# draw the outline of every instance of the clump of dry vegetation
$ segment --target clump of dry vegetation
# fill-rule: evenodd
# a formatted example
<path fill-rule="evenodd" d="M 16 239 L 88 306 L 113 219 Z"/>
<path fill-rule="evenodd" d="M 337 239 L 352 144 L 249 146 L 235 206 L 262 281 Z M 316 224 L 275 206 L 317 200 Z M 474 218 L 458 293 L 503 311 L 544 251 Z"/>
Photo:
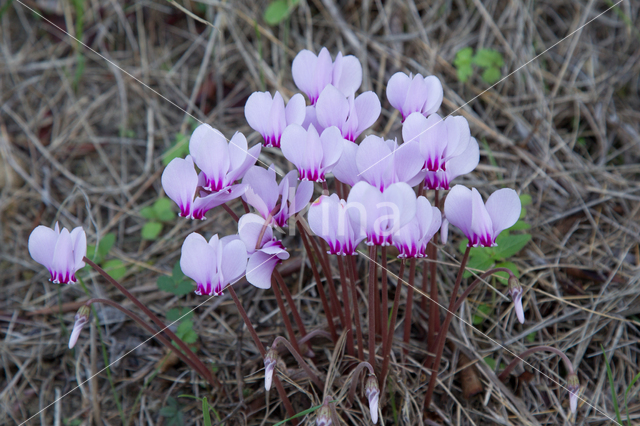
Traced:
<path fill-rule="evenodd" d="M 639 4 L 631 1 L 547 2 L 438 0 L 434 2 L 301 0 L 280 24 L 269 26 L 263 17 L 267 2 L 54 0 L 9 0 L 1 7 L 0 52 L 0 334 L 0 423 L 59 424 L 202 424 L 202 403 L 179 395 L 207 397 L 217 424 L 273 424 L 287 417 L 276 393 L 264 394 L 262 359 L 231 300 L 225 295 L 197 308 L 191 320 L 198 354 L 212 365 L 225 390 L 212 389 L 135 324 L 111 309 L 97 309 L 100 326 L 92 324 L 73 351 L 66 346 L 75 311 L 90 295 L 124 301 L 123 296 L 92 271 L 82 273 L 86 287 L 52 285 L 45 270 L 30 259 L 26 241 L 34 226 L 56 222 L 85 227 L 90 244 L 113 234 L 116 242 L 102 253 L 126 287 L 161 318 L 175 307 L 191 309 L 203 302 L 194 293 L 178 296 L 158 289 L 157 277 L 171 274 L 185 236 L 194 231 L 211 234 L 234 232 L 235 223 L 220 208 L 204 222 L 149 217 L 148 209 L 163 195 L 160 180 L 165 158 L 182 145 L 198 121 L 212 124 L 228 137 L 241 130 L 253 145 L 261 138 L 247 126 L 242 107 L 254 90 L 277 90 L 290 97 L 296 90 L 291 78 L 291 60 L 300 49 L 340 51 L 357 56 L 364 66 L 362 90 L 374 90 L 383 101 L 383 114 L 372 131 L 387 138 L 400 137 L 400 119 L 384 98 L 385 83 L 396 70 L 437 76 L 444 84 L 443 112 L 465 115 L 481 147 L 481 165 L 463 181 L 487 193 L 506 186 L 532 197 L 525 217 L 533 240 L 513 258 L 525 291 L 526 324 L 507 321 L 506 287 L 495 279 L 473 291 L 460 314 L 466 323 L 454 318 L 436 392 L 436 410 L 426 417 L 422 408 L 428 373 L 424 371 L 426 318 L 415 314 L 407 355 L 399 343 L 393 348 L 390 388 L 381 401 L 383 424 L 610 424 L 618 406 L 624 423 L 640 421 L 639 381 L 632 382 L 640 370 L 640 59 Z M 293 256 L 280 266 L 308 329 L 325 327 L 325 318 L 299 237 L 291 236 L 285 241 Z M 535 354 L 503 384 L 495 374 L 527 347 L 545 344 L 565 351 L 579 374 L 582 398 L 575 418 L 569 410 L 562 363 L 557 357 Z M 264 344 L 285 333 L 273 294 L 242 284 L 236 289 Z M 342 367 L 349 362 L 339 348 L 317 338 L 312 368 L 323 375 L 324 393 L 341 398 L 348 390 L 350 378 Z M 281 367 L 294 408 L 299 412 L 322 403 L 323 397 L 291 357 Z M 498 70 L 505 79 L 490 89 L 482 66 L 473 64 L 464 84 L 454 64 L 458 52 L 469 47 L 476 53 L 486 48 L 498 52 L 503 63 Z M 449 297 L 459 256 L 457 235 L 438 253 L 440 294 Z M 352 407 L 342 398 L 337 410 L 345 424 L 366 424 L 366 399 L 356 398 Z M 264 149 L 260 160 L 289 168 L 279 151 Z M 153 220 L 163 225 L 156 238 L 142 230 Z M 475 397 L 468 386 L 482 389 Z M 609 379 L 603 350 L 612 372 Z"/>

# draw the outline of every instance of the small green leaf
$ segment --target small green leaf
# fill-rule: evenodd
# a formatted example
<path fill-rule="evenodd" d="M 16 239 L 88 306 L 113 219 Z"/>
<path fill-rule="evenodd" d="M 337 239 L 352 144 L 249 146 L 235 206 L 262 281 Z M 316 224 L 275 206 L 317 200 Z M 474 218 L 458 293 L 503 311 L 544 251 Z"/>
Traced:
<path fill-rule="evenodd" d="M 456 67 L 464 66 L 465 65 L 469 65 L 472 63 L 473 49 L 470 47 L 465 47 L 457 52 L 455 58 L 453 62 Z"/>
<path fill-rule="evenodd" d="M 203 421 L 204 425 L 207 426 L 211 426 L 212 424 L 210 415 L 208 402 L 206 397 L 204 397 L 202 401 Z"/>
<path fill-rule="evenodd" d="M 173 203 L 169 198 L 165 197 L 160 197 L 154 202 L 153 207 L 153 208 L 157 215 L 164 211 L 171 210 L 172 208 Z"/>
<path fill-rule="evenodd" d="M 519 220 L 510 228 L 507 229 L 510 231 L 527 230 L 531 228 L 531 225 L 521 220 Z"/>
<path fill-rule="evenodd" d="M 193 311 L 183 307 L 179 307 L 175 308 L 172 308 L 167 312 L 166 317 L 167 321 L 172 323 L 179 319 L 184 320 L 188 320 L 193 317 Z M 170 278 L 171 277 L 165 277 Z M 183 317 L 184 314 L 184 319 Z"/>
<path fill-rule="evenodd" d="M 152 206 L 148 206 L 143 208 L 140 210 L 140 215 L 144 218 L 148 220 L 152 220 L 157 219 L 155 210 Z"/>
<path fill-rule="evenodd" d="M 529 234 L 523 234 L 505 235 L 503 231 L 496 239 L 497 247 L 494 247 L 496 258 L 505 259 L 514 255 L 518 252 L 531 240 L 532 236 Z"/>
<path fill-rule="evenodd" d="M 604 358 L 607 374 L 609 381 L 611 392 L 614 409 L 619 424 L 622 425 L 622 423 L 615 387 L 615 383 L 610 365 L 604 348 L 601 344 L 601 348 Z"/>
<path fill-rule="evenodd" d="M 264 13 L 264 20 L 270 25 L 277 25 L 289 15 L 290 11 L 288 4 L 285 0 L 276 0 L 271 3 L 267 8 Z"/>
<path fill-rule="evenodd" d="M 174 264 L 174 266 L 172 272 L 173 279 L 177 282 L 182 280 L 185 279 L 185 276 L 181 269 L 179 261 Z"/>
<path fill-rule="evenodd" d="M 503 66 L 504 62 L 502 56 L 499 52 L 492 49 L 479 49 L 472 59 L 472 61 L 474 64 L 484 68 L 495 67 L 499 67 Z"/>
<path fill-rule="evenodd" d="M 189 331 L 193 329 L 193 322 L 190 320 L 183 320 L 178 326 L 176 331 L 176 335 L 182 339 L 182 335 L 183 336 Z"/>
<path fill-rule="evenodd" d="M 304 416 L 313 412 L 321 408 L 322 406 L 323 405 L 318 405 L 302 411 L 287 419 L 281 421 L 273 425 L 274 426 L 280 426 L 293 419 Z M 336 401 L 331 401 L 334 402 Z"/>
<path fill-rule="evenodd" d="M 461 66 L 457 67 L 457 75 L 458 79 L 462 82 L 467 82 L 473 73 L 473 68 L 469 65 L 463 65 L 465 66 Z"/>
<path fill-rule="evenodd" d="M 481 76 L 482 78 L 486 83 L 491 85 L 499 81 L 501 77 L 501 72 L 499 68 L 495 67 L 492 66 L 485 69 Z"/>
<path fill-rule="evenodd" d="M 188 330 L 181 336 L 180 337 L 184 342 L 188 344 L 192 344 L 196 342 L 198 337 L 197 333 L 193 330 Z"/>
<path fill-rule="evenodd" d="M 474 325 L 478 325 L 482 323 L 488 317 L 492 310 L 491 306 L 490 306 L 486 304 L 482 304 L 480 305 L 479 305 L 477 310 L 477 314 L 473 315 L 473 321 L 472 321 Z"/>
<path fill-rule="evenodd" d="M 490 369 L 495 371 L 496 366 L 496 362 L 492 357 L 488 356 L 483 359 L 483 360 L 490 368 Z"/>
<path fill-rule="evenodd" d="M 185 295 L 193 291 L 193 285 L 191 281 L 186 280 L 182 280 L 177 282 L 170 277 L 162 275 L 158 278 L 157 283 L 160 290 L 172 293 L 177 296 Z"/>
<path fill-rule="evenodd" d="M 173 159 L 185 157 L 189 152 L 189 138 L 181 133 L 176 134 L 176 139 L 173 145 L 163 153 L 162 160 L 163 165 L 167 166 Z"/>
<path fill-rule="evenodd" d="M 126 267 L 122 261 L 118 259 L 113 259 L 106 262 L 102 265 L 103 269 L 113 278 L 118 282 L 126 273 Z"/>
<path fill-rule="evenodd" d="M 163 226 L 161 223 L 151 221 L 144 224 L 142 228 L 141 234 L 143 239 L 148 240 L 155 240 L 159 235 L 162 230 Z"/>
<path fill-rule="evenodd" d="M 157 219 L 161 222 L 169 222 L 175 218 L 177 214 L 173 211 L 169 209 L 170 210 L 163 210 L 159 212 L 157 212 Z"/>
<path fill-rule="evenodd" d="M 520 273 L 517 265 L 512 262 L 502 262 L 495 265 L 496 268 L 500 267 L 508 269 L 512 271 L 516 278 L 519 278 Z M 508 273 L 504 272 L 496 272 L 496 277 L 500 282 L 506 285 L 508 284 Z"/>
<path fill-rule="evenodd" d="M 92 244 L 88 244 L 90 245 L 87 245 L 87 250 L 86 257 L 91 260 L 97 264 L 103 263 L 102 262 L 102 257 L 97 253 L 96 252 L 96 246 Z M 91 268 L 88 264 L 83 268 L 87 270 L 91 269 Z"/>
<path fill-rule="evenodd" d="M 533 332 L 529 334 L 525 337 L 528 342 L 531 343 L 535 342 L 536 336 L 537 336 L 537 332 L 533 331 L 535 332 Z"/>
<path fill-rule="evenodd" d="M 522 207 L 521 210 L 519 218 L 520 219 L 524 218 L 527 213 L 527 209 L 524 207 Z"/>
<path fill-rule="evenodd" d="M 521 204 L 523 207 L 531 204 L 532 203 L 532 199 L 531 195 L 527 194 L 522 194 L 519 196 L 521 203 Z"/>
<path fill-rule="evenodd" d="M 483 248 L 474 248 L 471 250 L 472 256 L 471 253 L 467 264 L 467 268 L 477 271 L 485 271 L 491 267 L 495 262 L 493 258 L 489 255 L 490 251 Z M 472 275 L 471 271 L 464 271 L 463 277 L 466 278 L 470 277 Z M 474 249 L 479 249 L 475 251 Z"/>
<path fill-rule="evenodd" d="M 116 237 L 114 233 L 108 233 L 102 237 L 98 245 L 98 257 L 99 255 L 103 260 L 113 246 L 115 242 Z"/>

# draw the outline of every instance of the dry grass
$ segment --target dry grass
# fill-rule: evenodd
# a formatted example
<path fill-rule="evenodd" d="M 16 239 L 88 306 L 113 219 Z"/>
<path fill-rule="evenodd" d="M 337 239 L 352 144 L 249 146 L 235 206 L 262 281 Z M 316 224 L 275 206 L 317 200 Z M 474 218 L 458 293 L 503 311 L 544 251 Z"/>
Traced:
<path fill-rule="evenodd" d="M 90 243 L 111 231 L 118 237 L 112 255 L 128 264 L 124 285 L 161 316 L 173 305 L 194 307 L 203 300 L 191 294 L 178 300 L 156 289 L 156 278 L 175 264 L 183 238 L 192 231 L 232 233 L 233 222 L 221 211 L 204 222 L 174 221 L 157 242 L 140 241 L 141 210 L 160 195 L 161 156 L 179 132 L 189 132 L 189 121 L 182 108 L 230 136 L 237 130 L 249 135 L 250 145 L 260 139 L 244 122 L 243 103 L 253 90 L 279 90 L 289 96 L 295 92 L 289 65 L 298 49 L 323 47 L 355 55 L 365 64 L 362 90 L 374 90 L 383 100 L 383 116 L 372 130 L 390 137 L 400 136 L 400 122 L 384 98 L 386 80 L 398 70 L 439 76 L 445 88 L 444 114 L 460 107 L 481 145 L 481 166 L 463 181 L 488 193 L 506 185 L 534 198 L 526 219 L 532 224 L 533 241 L 513 259 L 523 272 L 527 323 L 518 325 L 500 296 L 484 286 L 470 296 L 463 315 L 469 321 L 478 303 L 491 303 L 495 315 L 480 326 L 480 332 L 454 319 L 450 334 L 456 346 L 444 359 L 436 392 L 438 422 L 445 424 L 609 424 L 614 413 L 601 346 L 611 360 L 618 403 L 639 367 L 640 259 L 640 63 L 639 2 L 626 0 L 489 91 L 477 72 L 466 85 L 459 82 L 451 64 L 457 51 L 466 46 L 497 49 L 505 59 L 503 74 L 511 73 L 607 8 L 609 2 L 437 0 L 432 2 L 303 0 L 286 23 L 269 28 L 261 18 L 267 2 L 180 2 L 183 7 L 214 23 L 215 30 L 187 16 L 168 2 L 68 1 L 14 0 L 1 19 L 0 103 L 0 324 L 2 375 L 0 382 L 0 424 L 21 423 L 103 367 L 102 342 L 110 363 L 134 348 L 134 352 L 111 366 L 112 382 L 125 415 L 138 425 L 167 423 L 158 413 L 169 397 L 187 394 L 210 397 L 225 424 L 270 424 L 285 417 L 275 392 L 266 397 L 262 385 L 262 361 L 230 300 L 224 296 L 196 310 L 200 354 L 215 366 L 229 393 L 209 393 L 197 376 L 180 363 L 149 380 L 165 351 L 153 341 L 138 347 L 149 335 L 105 309 L 100 333 L 84 331 L 74 352 L 65 346 L 78 302 L 87 298 L 79 286 L 56 287 L 27 253 L 27 239 L 34 226 L 59 220 L 67 226 L 85 226 Z M 485 391 L 465 401 L 453 371 L 460 350 L 476 362 L 489 355 L 499 363 L 513 359 L 513 354 L 533 344 L 524 338 L 535 331 L 535 344 L 548 344 L 565 351 L 578 369 L 583 399 L 576 419 L 569 414 L 567 393 L 534 369 L 529 381 L 501 383 L 483 362 L 476 363 Z M 33 419 L 30 424 L 81 424 L 122 423 L 106 371 L 102 373 Z M 410 354 L 402 360 L 400 344 L 395 347 L 392 371 L 398 423 L 423 425 L 421 405 L 426 383 L 421 369 L 426 321 L 416 320 Z M 272 293 L 244 286 L 237 289 L 265 344 L 284 331 Z M 323 326 L 324 319 L 307 265 L 287 278 L 309 329 Z M 314 367 L 326 377 L 328 395 L 339 398 L 347 378 L 339 374 L 345 358 L 318 339 Z M 287 358 L 293 404 L 299 411 L 321 402 L 293 361 Z M 84 4 L 83 42 L 116 64 L 117 68 L 36 17 L 25 6 L 37 9 L 49 20 L 76 35 L 78 14 L 74 4 Z M 448 254 L 461 258 L 451 243 L 440 251 L 440 294 L 448 295 L 454 272 Z M 557 358 L 543 355 L 530 358 L 533 367 L 563 384 L 565 376 Z M 366 424 L 366 405 L 359 399 L 350 410 L 340 401 L 338 409 L 345 423 Z M 90 293 L 120 301 L 123 297 L 93 274 L 86 280 Z M 201 422 L 200 405 L 182 398 L 186 425 Z M 639 382 L 630 390 L 631 423 L 640 421 Z M 279 153 L 269 150 L 260 159 L 288 167 Z M 286 242 L 297 258 L 301 257 L 300 241 L 290 237 Z M 387 397 L 383 421 L 393 425 L 394 414 Z"/>

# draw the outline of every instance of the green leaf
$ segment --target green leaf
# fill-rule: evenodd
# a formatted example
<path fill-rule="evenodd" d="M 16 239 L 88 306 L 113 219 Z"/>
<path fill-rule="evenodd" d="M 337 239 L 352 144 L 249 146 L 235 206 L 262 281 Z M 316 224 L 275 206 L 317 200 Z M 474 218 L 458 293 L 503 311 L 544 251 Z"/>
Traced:
<path fill-rule="evenodd" d="M 457 75 L 458 79 L 462 82 L 467 82 L 473 73 L 473 68 L 469 65 L 465 65 L 457 68 Z"/>
<path fill-rule="evenodd" d="M 188 344 L 192 344 L 196 342 L 198 337 L 197 333 L 193 330 L 188 330 L 181 336 L 180 337 L 184 342 Z"/>
<path fill-rule="evenodd" d="M 265 11 L 263 16 L 265 21 L 270 25 L 277 25 L 289 15 L 290 11 L 288 4 L 285 0 L 276 0 L 270 4 Z"/>
<path fill-rule="evenodd" d="M 173 203 L 169 198 L 165 197 L 160 197 L 154 202 L 153 207 L 154 211 L 158 214 L 162 213 L 164 211 L 171 211 L 173 204 Z"/>
<path fill-rule="evenodd" d="M 499 81 L 501 77 L 501 72 L 499 68 L 495 67 L 492 66 L 485 69 L 481 76 L 482 78 L 486 83 L 491 85 Z"/>
<path fill-rule="evenodd" d="M 157 219 L 161 222 L 169 222 L 175 218 L 177 214 L 173 211 L 169 209 L 170 210 L 163 210 L 159 212 L 157 212 Z"/>
<path fill-rule="evenodd" d="M 617 420 L 620 425 L 622 425 L 622 422 L 616 394 L 615 389 L 615 384 L 612 372 L 610 366 L 604 347 L 601 344 L 601 347 L 604 358 L 605 363 L 611 391 L 612 399 Z"/>
<path fill-rule="evenodd" d="M 127 273 L 126 267 L 122 261 L 118 259 L 113 259 L 106 262 L 102 265 L 103 269 L 113 278 L 118 281 Z"/>
<path fill-rule="evenodd" d="M 471 252 L 470 257 L 467 263 L 467 267 L 474 270 L 485 271 L 491 267 L 495 262 L 493 258 L 489 254 L 489 250 L 482 250 L 485 248 L 472 248 Z M 471 271 L 465 271 L 463 275 L 464 279 L 472 276 Z M 474 249 L 479 249 L 475 252 Z"/>
<path fill-rule="evenodd" d="M 193 317 L 193 311 L 183 307 L 179 307 L 175 308 L 171 308 L 166 315 L 166 320 L 171 323 L 172 323 L 179 319 L 188 320 Z M 183 316 L 184 314 L 184 318 L 182 318 Z M 165 277 L 170 278 L 171 277 Z"/>
<path fill-rule="evenodd" d="M 115 242 L 116 237 L 114 233 L 108 233 L 102 237 L 98 245 L 98 257 L 99 255 L 103 260 L 113 246 Z"/>
<path fill-rule="evenodd" d="M 192 282 L 187 280 L 182 280 L 177 282 L 170 277 L 162 275 L 158 278 L 157 283 L 160 290 L 172 293 L 177 296 L 188 294 L 194 290 Z"/>
<path fill-rule="evenodd" d="M 527 213 L 527 209 L 523 207 L 522 206 L 519 218 L 520 219 L 524 218 Z"/>
<path fill-rule="evenodd" d="M 152 220 L 157 219 L 155 210 L 152 206 L 148 206 L 143 208 L 140 210 L 140 215 L 144 218 L 148 220 Z"/>
<path fill-rule="evenodd" d="M 521 204 L 523 207 L 531 204 L 532 203 L 532 199 L 531 195 L 527 194 L 522 194 L 519 196 L 521 203 Z"/>
<path fill-rule="evenodd" d="M 488 317 L 492 310 L 491 306 L 486 304 L 483 304 L 479 305 L 477 310 L 477 314 L 473 315 L 473 325 L 478 325 L 482 323 Z"/>
<path fill-rule="evenodd" d="M 163 153 L 162 158 L 162 162 L 165 167 L 175 158 L 181 158 L 186 156 L 189 152 L 189 138 L 181 133 L 177 133 L 175 143 L 168 149 Z"/>
<path fill-rule="evenodd" d="M 180 262 L 179 261 L 175 263 L 172 271 L 172 275 L 174 279 L 174 281 L 180 281 L 184 279 L 185 277 L 184 273 L 182 271 L 180 266 Z"/>
<path fill-rule="evenodd" d="M 457 52 L 455 58 L 453 62 L 457 69 L 462 66 L 469 65 L 472 63 L 473 49 L 470 47 L 465 47 Z"/>
<path fill-rule="evenodd" d="M 321 408 L 322 406 L 323 405 L 318 405 L 302 411 L 293 416 L 289 418 L 274 424 L 274 426 L 279 426 L 293 419 L 301 417 L 311 413 Z M 334 402 L 336 401 L 331 401 Z"/>
<path fill-rule="evenodd" d="M 527 230 L 531 228 L 531 225 L 521 220 L 519 220 L 511 227 L 507 229 L 510 231 L 516 231 L 523 230 Z"/>
<path fill-rule="evenodd" d="M 86 257 L 91 260 L 97 264 L 101 264 L 103 259 L 96 253 L 96 246 L 92 244 L 88 244 L 90 245 L 87 245 L 87 250 Z M 91 268 L 87 263 L 83 269 L 87 270 L 91 269 Z"/>
<path fill-rule="evenodd" d="M 517 265 L 512 262 L 502 262 L 495 265 L 496 268 L 500 267 L 508 269 L 512 271 L 516 278 L 519 278 L 520 273 Z M 508 273 L 504 272 L 496 272 L 496 277 L 500 282 L 506 285 L 508 284 Z"/>
<path fill-rule="evenodd" d="M 144 224 L 142 228 L 141 234 L 143 239 L 148 240 L 155 240 L 159 235 L 163 227 L 162 223 L 156 222 L 151 221 Z"/>
<path fill-rule="evenodd" d="M 627 398 L 629 391 L 640 377 L 640 373 L 638 373 L 633 379 L 630 383 L 625 391 L 624 397 L 624 401 L 627 417 L 627 422 L 628 426 L 632 426 L 631 425 L 628 406 L 627 402 Z"/>
<path fill-rule="evenodd" d="M 499 52 L 492 49 L 479 49 L 472 59 L 472 61 L 474 64 L 484 68 L 495 67 L 500 67 L 504 64 L 502 56 Z"/>
<path fill-rule="evenodd" d="M 204 397 L 202 401 L 202 408 L 204 419 L 203 417 L 203 422 L 205 426 L 211 426 L 212 424 L 210 415 L 208 402 L 206 397 Z"/>
<path fill-rule="evenodd" d="M 505 235 L 504 232 L 496 238 L 497 247 L 494 247 L 496 258 L 505 259 L 514 255 L 518 252 L 531 240 L 532 236 L 529 234 L 523 234 Z"/>
<path fill-rule="evenodd" d="M 483 359 L 483 360 L 491 369 L 495 371 L 496 366 L 496 362 L 492 357 L 488 356 Z"/>
<path fill-rule="evenodd" d="M 527 341 L 527 342 L 531 343 L 535 342 L 536 336 L 537 336 L 537 332 L 534 331 L 526 336 L 525 338 Z"/>
<path fill-rule="evenodd" d="M 183 336 L 189 331 L 193 330 L 193 322 L 190 320 L 183 320 L 179 325 L 177 328 L 176 333 L 177 336 L 182 339 Z"/>

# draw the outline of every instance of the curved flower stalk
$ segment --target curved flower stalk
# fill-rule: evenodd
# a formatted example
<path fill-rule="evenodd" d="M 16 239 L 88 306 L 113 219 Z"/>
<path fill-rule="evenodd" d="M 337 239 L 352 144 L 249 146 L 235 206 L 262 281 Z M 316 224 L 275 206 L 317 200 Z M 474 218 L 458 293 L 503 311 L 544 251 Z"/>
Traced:
<path fill-rule="evenodd" d="M 272 98 L 270 92 L 254 92 L 248 99 L 245 105 L 245 117 L 250 127 L 261 134 L 264 140 L 266 147 L 280 147 L 281 143 L 281 137 L 287 126 L 294 124 L 301 125 L 305 119 L 306 109 L 304 97 L 300 94 L 294 95 L 285 106 L 282 96 L 278 91 Z"/>
<path fill-rule="evenodd" d="M 434 76 L 423 77 L 420 73 L 414 76 L 400 72 L 396 72 L 389 80 L 387 84 L 386 94 L 390 104 L 402 114 L 403 121 L 411 114 L 416 112 L 426 116 L 433 114 L 440 108 L 443 98 L 443 89 L 440 80 Z"/>
<path fill-rule="evenodd" d="M 424 162 L 420 152 L 419 145 L 415 140 L 398 146 L 397 141 L 387 140 L 374 135 L 368 135 L 358 146 L 345 140 L 342 155 L 333 169 L 334 176 L 340 181 L 353 186 L 358 182 L 364 181 L 384 192 L 393 183 L 404 182 L 412 186 L 417 185 L 424 177 L 424 172 L 421 172 Z"/>
<path fill-rule="evenodd" d="M 237 239 L 237 236 L 230 236 L 219 239 L 217 234 L 212 237 L 209 242 L 200 234 L 192 233 L 184 240 L 180 261 L 180 266 L 184 274 L 195 281 L 197 285 L 195 293 L 199 295 L 209 295 L 218 296 L 222 294 L 224 288 L 244 275 L 247 265 L 247 251 L 243 242 Z"/>
<path fill-rule="evenodd" d="M 347 204 L 354 206 L 348 212 L 354 222 L 363 224 L 367 238 L 366 245 L 390 245 L 393 241 L 392 237 L 416 215 L 416 197 L 414 191 L 408 184 L 401 182 L 390 185 L 384 192 L 366 182 L 359 182 L 352 188 L 348 197 Z"/>
<path fill-rule="evenodd" d="M 329 254 L 340 255 L 357 255 L 356 249 L 359 243 L 366 238 L 362 225 L 359 221 L 361 217 L 355 216 L 353 217 L 348 214 L 348 209 L 358 207 L 341 200 L 335 193 L 330 196 L 322 195 L 310 205 L 308 216 L 309 225 L 312 231 L 326 241 L 329 247 Z"/>
<path fill-rule="evenodd" d="M 206 191 L 216 192 L 229 188 L 234 182 L 242 178 L 250 167 L 257 161 L 261 148 L 259 144 L 248 150 L 245 136 L 237 131 L 228 143 L 222 133 L 207 124 L 202 124 L 196 128 L 191 137 L 189 145 L 189 150 L 194 162 L 201 171 L 201 185 Z"/>
<path fill-rule="evenodd" d="M 363 93 L 356 97 L 352 94 L 347 97 L 332 85 L 327 85 L 319 96 L 315 109 L 316 117 L 319 124 L 324 128 L 335 126 L 340 130 L 343 137 L 351 142 L 355 141 L 362 132 L 373 125 L 381 114 L 381 104 L 376 94 L 370 91 Z"/>
<path fill-rule="evenodd" d="M 298 184 L 296 171 L 290 171 L 277 185 L 275 171 L 273 164 L 268 170 L 257 166 L 250 168 L 243 180 L 243 184 L 249 185 L 243 198 L 246 202 L 254 207 L 263 218 L 269 218 L 279 226 L 284 226 L 289 218 L 303 209 L 309 202 L 313 193 L 313 183 L 309 181 L 302 181 Z M 280 196 L 280 207 L 276 212 L 272 213 L 277 204 Z"/>
<path fill-rule="evenodd" d="M 312 52 L 308 50 L 301 50 L 294 59 L 292 65 L 292 74 L 294 82 L 298 88 L 308 96 L 312 105 L 315 105 L 320 94 L 327 85 L 332 84 L 345 96 L 353 95 L 360 86 L 362 82 L 362 67 L 358 59 L 351 55 L 343 56 L 340 51 L 333 62 L 328 50 L 323 47 L 317 56 Z"/>
<path fill-rule="evenodd" d="M 393 244 L 399 250 L 398 258 L 422 258 L 427 256 L 426 249 L 429 242 L 440 227 L 441 223 L 441 214 L 439 209 L 431 206 L 428 200 L 423 196 L 419 196 L 416 201 L 416 212 L 414 217 L 393 236 Z"/>
<path fill-rule="evenodd" d="M 424 188 L 434 190 L 446 190 L 450 189 L 450 184 L 453 179 L 465 174 L 469 173 L 475 169 L 479 163 L 479 148 L 477 140 L 471 137 L 467 148 L 460 154 L 449 159 L 446 164 L 446 170 L 440 170 L 435 172 L 427 171 L 424 180 Z"/>
<path fill-rule="evenodd" d="M 355 390 L 359 380 L 359 375 L 365 368 L 369 370 L 369 374 L 366 379 L 364 392 L 369 402 L 370 412 L 372 423 L 376 424 L 378 419 L 378 407 L 380 392 L 380 390 L 373 366 L 368 362 L 360 362 L 353 372 L 351 378 L 351 385 L 349 389 L 348 398 L 348 403 L 352 405 L 355 394 Z"/>
<path fill-rule="evenodd" d="M 338 161 L 342 153 L 343 143 L 344 140 L 337 127 L 327 127 L 320 136 L 312 123 L 306 131 L 302 126 L 293 124 L 287 127 L 282 136 L 281 148 L 284 156 L 297 167 L 300 180 L 307 180 L 317 182 L 324 182 L 326 173 L 330 172 L 333 167 Z"/>
<path fill-rule="evenodd" d="M 518 219 L 521 211 L 521 205 L 518 195 L 514 190 L 506 188 L 494 192 L 487 200 L 485 205 L 480 194 L 475 188 L 471 189 L 456 184 L 450 191 L 445 201 L 444 212 L 447 224 L 443 224 L 443 241 L 446 241 L 446 234 L 449 222 L 459 228 L 469 240 L 468 247 L 480 246 L 491 247 L 496 245 L 496 239 L 500 232 L 514 225 Z"/>
<path fill-rule="evenodd" d="M 437 114 L 433 114 L 426 118 L 421 114 L 413 113 L 404 121 L 402 129 L 404 143 L 415 140 L 419 142 L 421 153 L 425 161 L 424 166 L 426 170 L 433 171 L 446 170 L 448 161 L 452 158 L 461 155 L 466 149 L 471 138 L 468 122 L 463 116 L 449 116 L 444 120 Z"/>
<path fill-rule="evenodd" d="M 281 241 L 274 238 L 271 226 L 265 223 L 265 219 L 255 214 L 250 213 L 242 216 L 238 223 L 238 234 L 240 239 L 244 244 L 249 258 L 246 270 L 246 277 L 248 282 L 257 287 L 263 289 L 267 289 L 271 287 L 271 276 L 276 265 L 282 261 L 289 258 L 289 254 L 284 247 Z"/>
<path fill-rule="evenodd" d="M 46 267 L 50 274 L 50 281 L 57 284 L 74 284 L 76 281 L 75 273 L 80 269 L 86 265 L 83 259 L 86 255 L 87 244 L 86 243 L 86 235 L 82 227 L 76 227 L 71 232 L 66 228 L 60 230 L 58 221 L 53 229 L 41 225 L 35 228 L 29 236 L 28 245 L 28 249 L 31 256 L 35 261 Z"/>
<path fill-rule="evenodd" d="M 173 159 L 167 166 L 163 172 L 161 179 L 163 188 L 168 197 L 174 201 L 178 206 L 180 210 L 179 216 L 194 219 L 205 219 L 205 215 L 207 211 L 241 196 L 247 190 L 247 185 L 239 184 L 229 186 L 217 192 L 211 193 L 202 189 L 198 191 L 198 188 L 202 188 L 205 183 L 203 173 L 201 173 L 199 177 L 195 169 L 192 156 L 188 155 L 185 159 L 177 158 Z"/>

